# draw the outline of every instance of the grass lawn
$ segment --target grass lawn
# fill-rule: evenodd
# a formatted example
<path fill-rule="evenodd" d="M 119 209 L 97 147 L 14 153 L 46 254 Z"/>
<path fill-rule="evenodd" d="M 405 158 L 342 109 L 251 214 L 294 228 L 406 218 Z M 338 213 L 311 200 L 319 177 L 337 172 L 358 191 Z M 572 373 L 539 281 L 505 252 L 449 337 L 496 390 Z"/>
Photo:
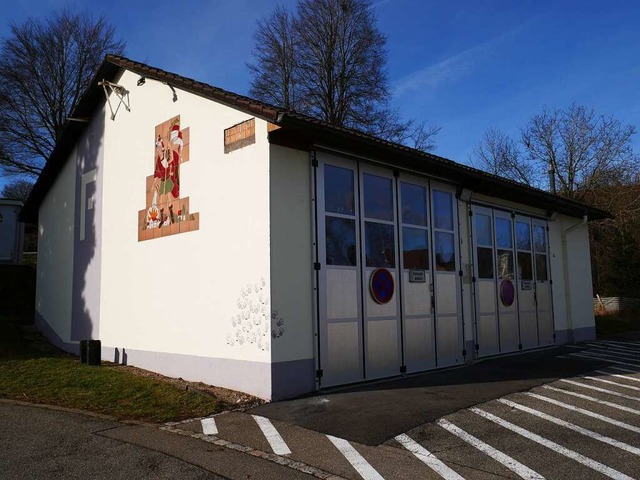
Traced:
<path fill-rule="evenodd" d="M 24 324 L 29 313 L 5 313 L 0 313 L 0 397 L 86 410 L 114 416 L 118 418 L 156 423 L 209 415 L 230 407 L 228 403 L 217 397 L 189 387 L 194 385 L 139 371 L 130 367 L 107 364 L 102 366 L 89 366 L 81 364 L 78 357 L 67 355 L 52 348 L 41 350 L 23 339 L 18 326 Z"/>
<path fill-rule="evenodd" d="M 610 314 L 596 315 L 596 332 L 598 336 L 602 336 L 613 335 L 630 332 L 640 332 L 640 311 L 630 311 L 628 312 L 612 313 Z"/>

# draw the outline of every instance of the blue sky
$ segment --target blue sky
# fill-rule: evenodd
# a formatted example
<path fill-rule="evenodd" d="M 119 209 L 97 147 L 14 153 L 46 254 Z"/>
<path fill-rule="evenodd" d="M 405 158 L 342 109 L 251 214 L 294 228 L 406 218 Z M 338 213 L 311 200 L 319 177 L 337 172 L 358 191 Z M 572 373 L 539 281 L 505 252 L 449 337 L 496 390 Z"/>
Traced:
<path fill-rule="evenodd" d="M 564 107 L 574 102 L 595 108 L 600 113 L 614 116 L 624 123 L 640 126 L 640 2 L 617 0 L 596 1 L 464 0 L 449 2 L 430 0 L 376 0 L 374 4 L 380 30 L 387 36 L 389 78 L 394 93 L 393 102 L 405 117 L 439 125 L 442 129 L 438 136 L 436 154 L 467 164 L 470 152 L 486 129 L 493 126 L 515 136 L 530 117 L 544 106 Z M 5 20 L 0 25 L 0 37 L 8 35 L 7 21 L 22 22 L 28 15 L 44 15 L 61 7 L 70 6 L 107 16 L 127 43 L 128 57 L 246 95 L 249 83 L 245 63 L 251 61 L 252 37 L 256 20 L 271 11 L 276 2 L 267 0 L 155 1 L 111 0 L 106 2 L 55 0 L 22 0 L 3 10 Z M 635 151 L 640 152 L 640 138 L 637 134 L 634 140 Z M 278 3 L 293 6 L 296 0 L 285 0 Z"/>

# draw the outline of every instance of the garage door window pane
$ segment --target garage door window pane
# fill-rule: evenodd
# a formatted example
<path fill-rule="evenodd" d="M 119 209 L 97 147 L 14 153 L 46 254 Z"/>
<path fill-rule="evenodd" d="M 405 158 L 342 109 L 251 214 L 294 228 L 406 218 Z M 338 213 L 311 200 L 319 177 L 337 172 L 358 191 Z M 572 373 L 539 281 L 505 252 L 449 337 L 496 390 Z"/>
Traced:
<path fill-rule="evenodd" d="M 370 222 L 365 222 L 366 267 L 378 267 L 395 268 L 395 255 L 394 226 Z"/>
<path fill-rule="evenodd" d="M 530 225 L 527 223 L 520 222 L 516 222 L 516 234 L 517 248 L 520 250 L 531 250 Z"/>
<path fill-rule="evenodd" d="M 374 219 L 394 221 L 393 204 L 393 188 L 391 179 L 368 174 L 363 174 L 364 200 L 364 209 L 365 217 Z"/>
<path fill-rule="evenodd" d="M 531 260 L 531 254 L 526 252 L 517 252 L 519 280 L 532 280 L 533 276 Z"/>
<path fill-rule="evenodd" d="M 475 214 L 475 222 L 477 241 L 477 245 L 488 246 L 492 246 L 493 244 L 492 240 L 491 221 L 491 217 L 486 215 L 480 214 Z"/>
<path fill-rule="evenodd" d="M 497 250 L 497 261 L 498 279 L 513 279 L 514 275 L 513 252 L 510 250 Z"/>
<path fill-rule="evenodd" d="M 428 242 L 428 230 L 409 228 L 406 227 L 402 229 L 403 243 L 403 267 L 406 269 L 415 269 L 428 270 L 429 266 L 428 253 L 429 255 Z"/>
<path fill-rule="evenodd" d="M 324 167 L 325 211 L 335 213 L 350 215 L 354 215 L 355 210 L 354 195 L 354 173 L 352 170 L 327 164 Z"/>
<path fill-rule="evenodd" d="M 507 219 L 500 218 L 496 218 L 495 222 L 496 232 L 496 242 L 498 248 L 512 249 L 512 241 L 511 220 Z"/>
<path fill-rule="evenodd" d="M 326 260 L 328 265 L 357 266 L 357 261 L 355 235 L 355 220 L 327 216 L 325 221 L 326 231 Z"/>
<path fill-rule="evenodd" d="M 441 271 L 455 271 L 455 251 L 454 238 L 453 234 L 439 232 L 435 232 L 435 244 L 436 270 Z"/>
<path fill-rule="evenodd" d="M 535 255 L 536 265 L 536 277 L 537 281 L 548 281 L 547 263 L 547 259 L 546 255 L 537 254 Z"/>
<path fill-rule="evenodd" d="M 493 250 L 490 248 L 486 248 L 479 247 L 477 250 L 478 272 L 479 279 L 480 278 L 490 279 L 493 278 Z"/>
<path fill-rule="evenodd" d="M 435 190 L 433 192 L 434 222 L 435 228 L 453 231 L 453 214 L 452 197 L 451 193 Z"/>
<path fill-rule="evenodd" d="M 538 225 L 534 225 L 534 243 L 535 251 L 545 253 L 546 251 L 546 236 L 545 227 Z"/>
<path fill-rule="evenodd" d="M 401 183 L 402 211 L 402 223 L 425 226 L 427 225 L 426 194 L 426 188 L 422 186 L 409 184 L 405 183 Z"/>

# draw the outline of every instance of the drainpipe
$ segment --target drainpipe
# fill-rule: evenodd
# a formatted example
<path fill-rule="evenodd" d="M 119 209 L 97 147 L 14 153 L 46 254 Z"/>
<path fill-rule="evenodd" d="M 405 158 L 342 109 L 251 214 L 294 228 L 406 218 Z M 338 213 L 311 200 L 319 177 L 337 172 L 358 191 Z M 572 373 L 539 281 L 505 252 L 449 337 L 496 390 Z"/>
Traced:
<path fill-rule="evenodd" d="M 588 217 L 586 213 L 583 216 L 582 221 L 572 225 L 561 232 L 562 241 L 564 276 L 565 292 L 565 296 L 567 304 L 567 320 L 568 334 L 570 343 L 573 343 L 573 321 L 571 299 L 570 279 L 569 274 L 568 259 L 567 236 L 569 233 L 578 227 L 587 223 Z"/>

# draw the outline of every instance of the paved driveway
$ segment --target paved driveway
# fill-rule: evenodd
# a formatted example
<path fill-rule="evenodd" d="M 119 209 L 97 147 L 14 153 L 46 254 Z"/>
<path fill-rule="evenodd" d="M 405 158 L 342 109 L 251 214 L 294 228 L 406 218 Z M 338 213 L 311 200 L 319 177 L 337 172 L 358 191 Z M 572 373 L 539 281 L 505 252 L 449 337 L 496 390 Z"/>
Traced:
<path fill-rule="evenodd" d="M 297 470 L 307 467 L 316 477 L 325 478 L 331 475 L 349 479 L 464 478 L 476 479 L 503 478 L 606 478 L 627 479 L 640 477 L 640 342 L 625 341 L 598 342 L 575 348 L 567 347 L 489 361 L 467 368 L 431 374 L 262 406 L 247 413 L 229 413 L 169 427 L 175 429 L 271 455 L 271 459 Z"/>

